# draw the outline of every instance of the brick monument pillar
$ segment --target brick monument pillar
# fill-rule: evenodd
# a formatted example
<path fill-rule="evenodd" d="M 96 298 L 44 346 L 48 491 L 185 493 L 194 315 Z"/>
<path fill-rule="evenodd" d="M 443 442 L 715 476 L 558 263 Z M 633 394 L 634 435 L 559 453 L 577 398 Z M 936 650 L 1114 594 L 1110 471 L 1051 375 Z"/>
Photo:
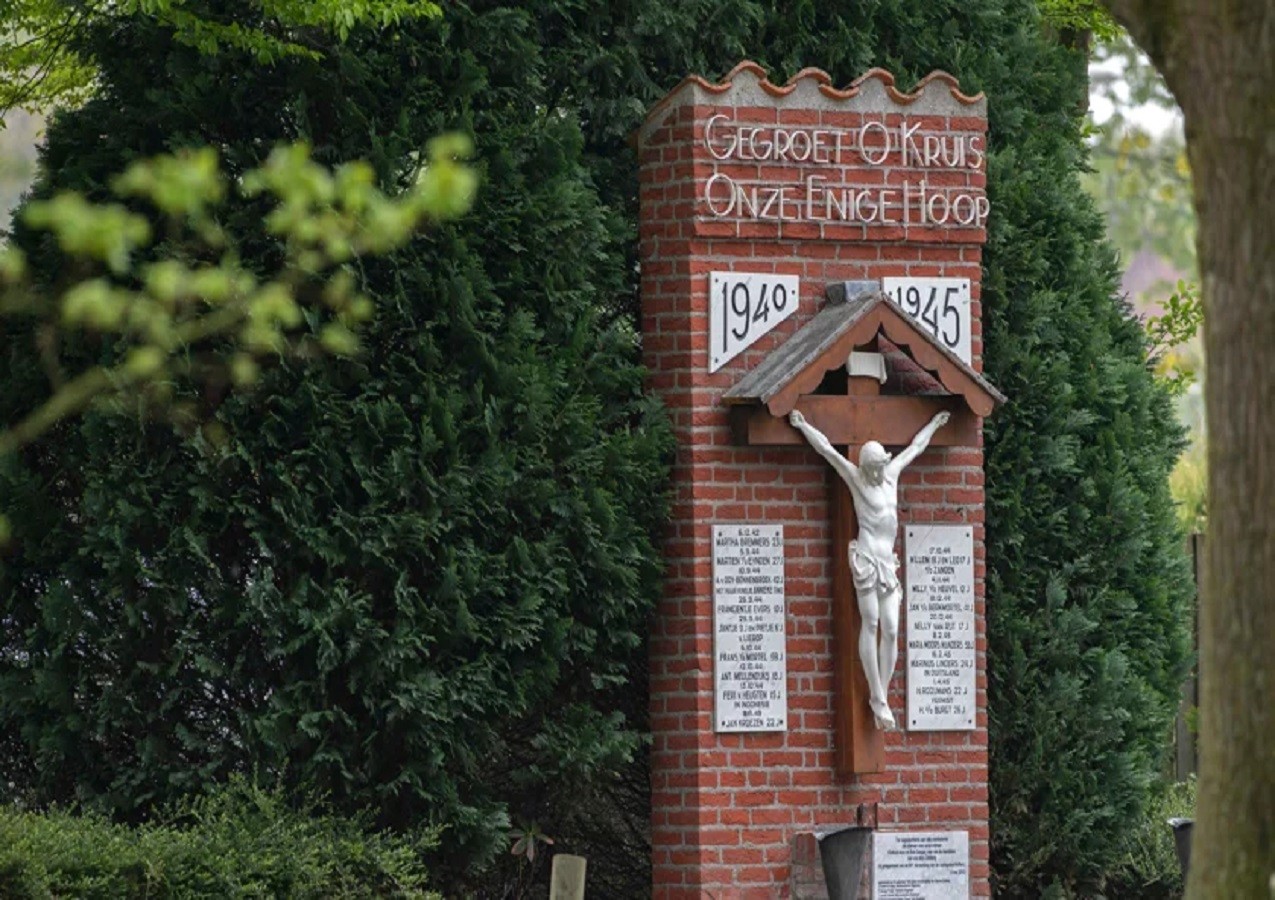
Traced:
<path fill-rule="evenodd" d="M 810 68 L 777 87 L 759 66 L 744 61 L 719 84 L 690 76 L 652 109 L 640 131 L 642 337 L 651 386 L 669 408 L 678 441 L 664 590 L 650 643 L 654 897 L 735 900 L 826 897 L 815 833 L 859 823 L 878 828 L 863 884 L 896 870 L 922 881 L 934 875 L 899 836 L 932 840 L 958 872 L 938 876 L 973 897 L 989 897 L 982 418 L 1001 397 L 981 379 L 980 260 L 989 210 L 985 192 L 986 103 L 938 72 L 903 94 L 886 72 L 874 69 L 843 90 Z M 856 647 L 859 619 L 844 546 L 857 528 L 849 496 L 830 467 L 787 422 L 792 408 L 800 411 L 853 461 L 868 438 L 897 453 L 937 409 L 953 417 L 903 475 L 899 495 L 899 577 L 906 582 L 898 666 L 888 690 L 899 731 L 873 727 Z"/>

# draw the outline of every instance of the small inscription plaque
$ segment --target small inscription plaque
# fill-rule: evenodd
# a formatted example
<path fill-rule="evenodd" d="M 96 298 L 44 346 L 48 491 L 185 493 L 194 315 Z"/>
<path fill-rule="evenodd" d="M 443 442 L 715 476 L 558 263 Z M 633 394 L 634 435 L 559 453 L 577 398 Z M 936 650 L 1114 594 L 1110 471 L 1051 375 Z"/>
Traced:
<path fill-rule="evenodd" d="M 944 346 L 967 364 L 971 362 L 971 338 L 970 329 L 971 281 L 967 278 L 886 277 L 882 279 L 882 290 L 924 329 L 928 331 Z"/>
<path fill-rule="evenodd" d="M 726 524 L 713 526 L 714 669 L 716 732 L 782 731 L 787 729 L 784 567 L 783 525 Z"/>
<path fill-rule="evenodd" d="M 799 276 L 763 273 L 711 272 L 710 277 L 710 373 L 717 370 L 795 312 L 799 302 Z"/>
<path fill-rule="evenodd" d="M 906 556 L 908 677 L 907 682 L 908 729 L 923 731 L 974 730 L 976 713 L 976 666 L 974 594 L 973 533 L 971 526 L 909 526 L 906 532 Z"/>
<path fill-rule="evenodd" d="M 967 831 L 918 832 L 893 832 L 879 831 L 874 835 L 873 900 L 969 900 L 969 844 Z"/>

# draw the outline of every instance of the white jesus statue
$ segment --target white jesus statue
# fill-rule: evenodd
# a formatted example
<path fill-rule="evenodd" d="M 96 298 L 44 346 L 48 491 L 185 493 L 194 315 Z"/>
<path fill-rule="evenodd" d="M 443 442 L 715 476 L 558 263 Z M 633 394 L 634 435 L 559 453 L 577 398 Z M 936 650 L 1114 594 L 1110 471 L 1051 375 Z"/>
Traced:
<path fill-rule="evenodd" d="M 936 431 L 950 420 L 949 412 L 940 412 L 920 431 L 908 447 L 892 459 L 879 442 L 869 440 L 861 447 L 858 467 L 835 450 L 824 434 L 810 425 L 796 409 L 789 416 L 790 423 L 800 431 L 817 452 L 831 464 L 850 490 L 859 526 L 857 539 L 849 541 L 849 563 L 861 619 L 859 655 L 870 692 L 869 701 L 877 728 L 889 731 L 897 727 L 887 701 L 887 691 L 897 662 L 899 614 L 902 592 L 897 572 L 899 562 L 894 550 L 898 526 L 898 481 L 903 469 L 925 450 Z"/>

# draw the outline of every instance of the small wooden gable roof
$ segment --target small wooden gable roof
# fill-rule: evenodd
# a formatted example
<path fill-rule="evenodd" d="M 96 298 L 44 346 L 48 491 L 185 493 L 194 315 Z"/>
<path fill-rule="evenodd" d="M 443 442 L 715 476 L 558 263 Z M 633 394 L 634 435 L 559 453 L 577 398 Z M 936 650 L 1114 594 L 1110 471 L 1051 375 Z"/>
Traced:
<path fill-rule="evenodd" d="M 921 327 L 871 281 L 833 283 L 826 289 L 828 303 L 809 321 L 722 395 L 725 403 L 735 405 L 758 403 L 765 405 L 773 416 L 785 416 L 796 406 L 800 396 L 814 392 L 828 372 L 845 364 L 854 349 L 874 342 L 879 333 L 906 352 L 916 363 L 929 372 L 950 395 L 960 395 L 973 413 L 984 418 L 1007 397 Z"/>

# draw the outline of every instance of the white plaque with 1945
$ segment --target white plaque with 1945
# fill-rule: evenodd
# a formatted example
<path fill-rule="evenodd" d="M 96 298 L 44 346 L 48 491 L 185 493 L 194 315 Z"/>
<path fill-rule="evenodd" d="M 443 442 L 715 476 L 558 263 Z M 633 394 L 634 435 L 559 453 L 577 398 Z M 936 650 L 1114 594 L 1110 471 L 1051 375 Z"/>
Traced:
<path fill-rule="evenodd" d="M 924 329 L 933 335 L 936 340 L 967 364 L 971 363 L 971 281 L 967 278 L 886 277 L 882 279 L 882 290 Z"/>

